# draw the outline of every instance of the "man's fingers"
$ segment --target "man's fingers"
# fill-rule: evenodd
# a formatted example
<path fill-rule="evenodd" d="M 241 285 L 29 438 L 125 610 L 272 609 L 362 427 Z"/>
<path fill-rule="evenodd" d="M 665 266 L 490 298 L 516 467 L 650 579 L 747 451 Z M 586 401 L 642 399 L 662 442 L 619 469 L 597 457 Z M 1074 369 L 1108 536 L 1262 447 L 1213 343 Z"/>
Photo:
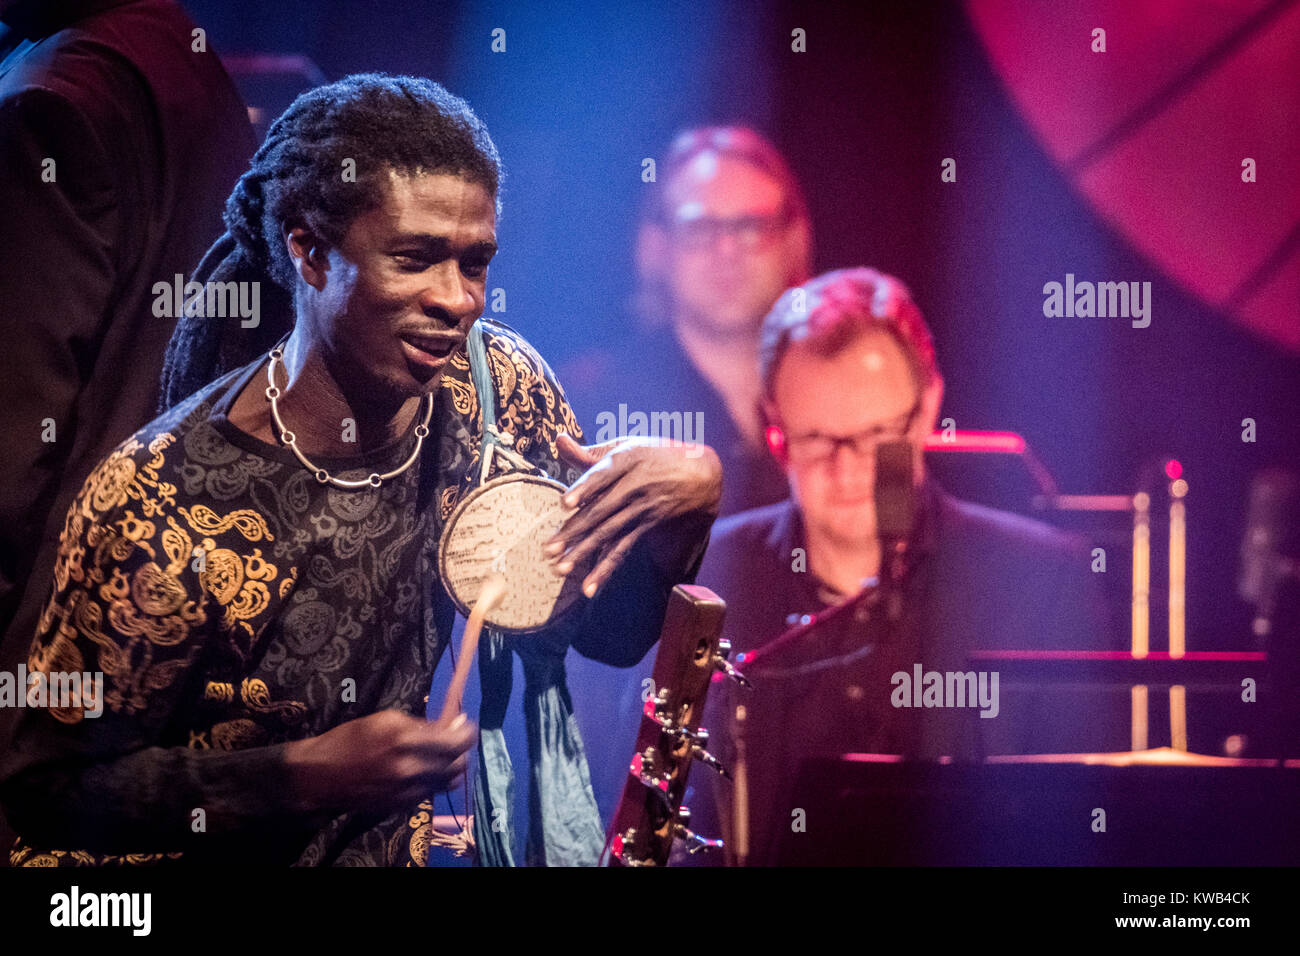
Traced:
<path fill-rule="evenodd" d="M 587 450 L 582 446 L 569 434 L 562 432 L 557 436 L 556 445 L 561 459 L 567 463 L 584 467 L 590 467 L 594 462 Z"/>
<path fill-rule="evenodd" d="M 575 511 L 568 515 L 557 530 L 552 540 L 561 540 L 568 547 L 603 523 L 612 515 L 643 496 L 640 488 L 631 477 L 622 472 L 600 478 L 601 486 L 598 493 L 585 494 Z M 556 554 L 561 553 L 558 549 L 552 549 L 547 553 Z"/>
<path fill-rule="evenodd" d="M 570 464 L 587 468 L 592 467 L 623 440 L 615 439 L 599 444 L 588 446 L 582 446 L 568 433 L 562 432 L 557 437 L 556 444 L 561 458 Z"/>
<path fill-rule="evenodd" d="M 420 748 L 426 756 L 438 758 L 463 754 L 474 745 L 477 733 L 477 726 L 463 715 L 458 715 L 459 724 L 455 720 L 445 725 L 434 723 L 426 723 Z"/>
<path fill-rule="evenodd" d="M 606 487 L 624 474 L 629 466 L 625 463 L 616 463 L 615 459 L 603 459 L 592 466 L 570 485 L 563 497 L 564 507 L 571 508 L 581 506 L 582 502 L 602 492 Z"/>
<path fill-rule="evenodd" d="M 618 498 L 618 494 L 608 491 L 627 473 L 630 463 L 613 464 L 611 460 L 606 460 L 586 472 L 570 486 L 563 499 L 563 507 L 570 509 L 579 509 L 576 514 L 569 515 L 544 546 L 544 552 L 549 557 L 556 558 L 566 551 L 576 536 L 580 536 L 595 525 L 591 522 L 574 520 L 582 517 L 586 508 L 607 498 Z"/>
<path fill-rule="evenodd" d="M 403 791 L 405 795 L 402 803 L 407 804 L 426 798 L 429 792 L 443 792 L 457 789 L 462 783 L 468 769 L 468 759 L 462 756 L 454 762 L 422 774 Z"/>
<path fill-rule="evenodd" d="M 634 509 L 623 509 L 593 532 L 575 544 L 574 548 L 564 557 L 556 567 L 557 574 L 566 575 L 570 573 L 576 568 L 590 568 L 596 560 L 602 558 L 614 548 L 619 540 L 641 524 L 639 512 Z"/>
<path fill-rule="evenodd" d="M 556 533 L 546 551 L 555 564 L 559 573 L 566 574 L 589 556 L 600 550 L 621 533 L 627 524 L 640 519 L 644 511 L 638 490 L 624 481 L 616 484 L 604 494 L 590 501 L 569 517 Z"/>
<path fill-rule="evenodd" d="M 422 746 L 417 759 L 419 786 L 424 788 L 433 787 L 439 790 L 449 790 L 454 788 L 467 771 L 469 758 L 468 750 L 472 747 L 477 730 L 476 726 L 466 719 L 453 730 L 434 724 L 428 725 L 433 734 Z"/>

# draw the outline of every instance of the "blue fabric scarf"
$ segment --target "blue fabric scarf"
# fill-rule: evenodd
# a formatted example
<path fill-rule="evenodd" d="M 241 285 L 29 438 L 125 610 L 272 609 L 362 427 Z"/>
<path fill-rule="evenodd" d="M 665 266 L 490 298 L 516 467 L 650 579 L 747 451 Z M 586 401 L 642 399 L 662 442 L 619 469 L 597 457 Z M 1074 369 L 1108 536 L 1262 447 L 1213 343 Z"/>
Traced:
<path fill-rule="evenodd" d="M 473 799 L 473 831 L 480 866 L 516 866 L 517 833 L 514 824 L 514 773 L 502 728 L 512 691 L 514 653 L 521 658 L 525 680 L 523 699 L 530 764 L 529 822 L 526 861 L 529 865 L 569 866 L 598 864 L 605 842 L 585 754 L 566 683 L 564 661 L 568 643 L 544 632 L 515 638 L 484 627 L 480 641 L 478 665 L 482 699 L 479 724 L 479 755 Z M 500 440 L 496 427 L 496 402 L 481 325 L 475 324 L 468 339 L 468 355 L 483 422 L 479 462 L 488 462 Z M 480 467 L 480 482 L 489 469 Z"/>

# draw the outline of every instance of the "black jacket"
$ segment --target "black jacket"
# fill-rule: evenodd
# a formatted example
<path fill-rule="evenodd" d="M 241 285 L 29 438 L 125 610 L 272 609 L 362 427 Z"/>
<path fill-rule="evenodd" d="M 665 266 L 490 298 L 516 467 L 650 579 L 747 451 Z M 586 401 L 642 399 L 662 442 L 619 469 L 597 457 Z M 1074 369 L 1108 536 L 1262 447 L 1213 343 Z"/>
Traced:
<path fill-rule="evenodd" d="M 981 707 L 897 707 L 902 685 L 893 675 L 932 672 L 993 672 L 997 665 L 968 659 L 972 649 L 1119 649 L 1124 636 L 1110 630 L 1086 549 L 1077 541 L 1041 523 L 950 498 L 931 481 L 922 490 L 921 522 L 911 548 L 913 562 L 901 585 L 901 615 L 892 625 L 882 605 L 861 616 L 850 613 L 807 635 L 799 646 L 751 669 L 754 690 L 731 692 L 729 683 L 715 683 L 708 705 L 710 749 L 731 765 L 737 759 L 732 719 L 737 704 L 746 705 L 745 737 L 751 825 L 750 863 L 775 863 L 781 829 L 789 827 L 801 762 L 805 757 L 871 753 L 974 761 L 998 753 L 1084 752 L 1128 749 L 1125 700 L 1071 688 L 1025 688 L 1000 680 L 996 716 L 980 717 Z M 728 602 L 724 633 L 733 645 L 733 658 L 773 641 L 800 616 L 824 609 L 817 583 L 795 551 L 806 546 L 798 510 L 789 500 L 718 521 L 698 580 Z M 701 768 L 692 775 L 693 807 L 698 833 L 728 825 L 733 789 Z"/>

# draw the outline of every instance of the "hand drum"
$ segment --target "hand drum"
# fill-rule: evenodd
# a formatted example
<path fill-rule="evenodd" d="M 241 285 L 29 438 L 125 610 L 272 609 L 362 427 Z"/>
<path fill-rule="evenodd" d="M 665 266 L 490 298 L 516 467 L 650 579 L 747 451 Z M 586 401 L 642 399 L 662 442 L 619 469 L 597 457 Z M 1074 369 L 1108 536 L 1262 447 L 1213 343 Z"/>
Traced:
<path fill-rule="evenodd" d="M 557 576 L 542 547 L 569 515 L 560 503 L 567 487 L 551 479 L 528 474 L 512 473 L 485 482 L 459 503 L 445 525 L 439 544 L 439 570 L 448 593 L 459 610 L 468 617 L 486 579 L 500 573 L 506 580 L 506 595 L 485 616 L 486 625 L 506 633 L 526 633 L 541 630 L 569 610 L 581 596 L 582 569 L 578 566 L 566 577 Z"/>

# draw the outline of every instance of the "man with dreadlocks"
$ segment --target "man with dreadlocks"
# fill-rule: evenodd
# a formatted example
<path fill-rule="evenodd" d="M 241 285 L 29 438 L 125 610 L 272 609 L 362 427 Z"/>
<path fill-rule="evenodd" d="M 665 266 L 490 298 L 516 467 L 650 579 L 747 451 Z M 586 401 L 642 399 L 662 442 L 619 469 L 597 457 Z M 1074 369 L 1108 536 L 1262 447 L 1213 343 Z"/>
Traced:
<path fill-rule="evenodd" d="M 16 866 L 221 860 L 313 865 L 425 865 L 430 837 L 431 794 L 455 785 L 474 737 L 472 724 L 426 723 L 423 704 L 455 614 L 437 571 L 437 541 L 451 510 L 478 477 L 485 418 L 526 462 L 570 486 L 564 502 L 572 511 L 547 550 L 558 574 L 584 573 L 582 604 L 538 636 L 484 639 L 479 668 L 483 688 L 474 834 L 481 863 L 513 864 L 512 777 L 501 734 L 515 652 L 522 660 L 533 791 L 527 860 L 551 865 L 595 863 L 604 842 L 563 672 L 565 648 L 627 667 L 654 643 L 672 585 L 695 574 L 720 496 L 721 468 L 713 451 L 630 441 L 584 449 L 573 414 L 548 366 L 515 331 L 480 318 L 495 238 L 501 163 L 486 128 L 465 103 L 429 80 L 366 74 L 306 92 L 277 121 L 226 205 L 227 234 L 203 258 L 196 281 L 261 283 L 262 315 L 255 330 L 236 320 L 182 319 L 168 352 L 164 402 L 176 404 L 119 446 L 92 474 L 67 516 L 50 596 L 28 658 L 32 673 L 104 672 L 103 695 L 27 710 L 1 773 L 0 795 L 20 837 L 10 856 Z M 495 408 L 479 407 L 485 376 Z"/>

